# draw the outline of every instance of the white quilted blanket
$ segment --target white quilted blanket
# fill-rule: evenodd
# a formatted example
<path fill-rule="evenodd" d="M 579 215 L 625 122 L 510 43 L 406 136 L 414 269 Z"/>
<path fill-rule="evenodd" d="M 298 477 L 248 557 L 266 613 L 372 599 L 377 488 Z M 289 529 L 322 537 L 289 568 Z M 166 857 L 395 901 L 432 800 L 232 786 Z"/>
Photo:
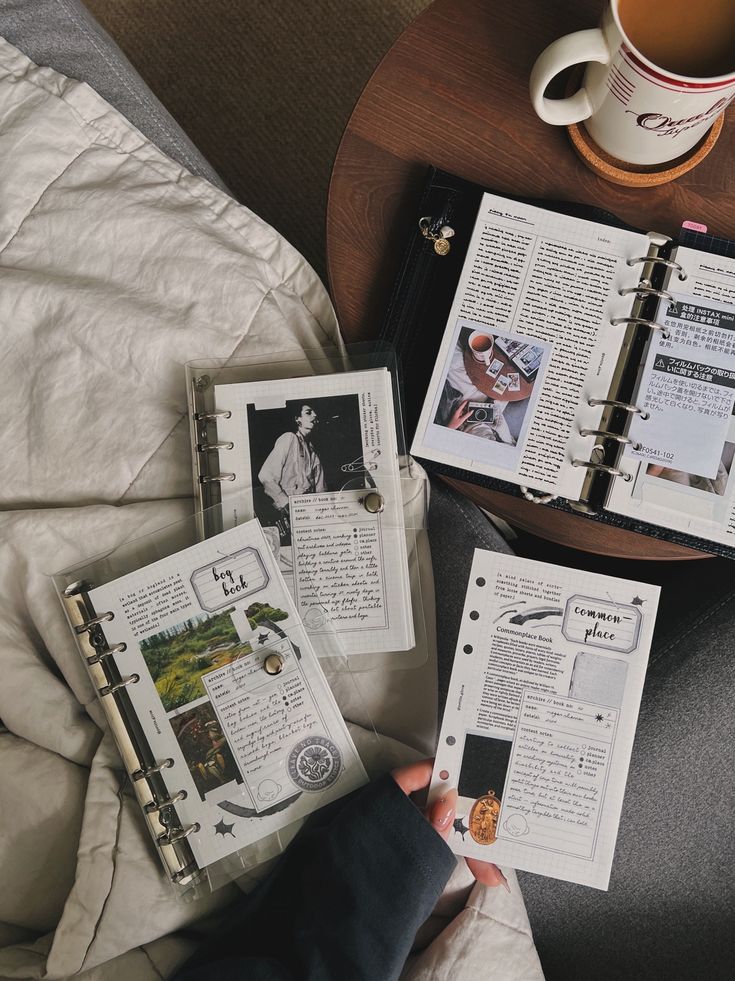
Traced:
<path fill-rule="evenodd" d="M 132 797 L 128 794 L 94 694 L 53 591 L 48 575 L 191 512 L 184 362 L 339 343 L 335 317 L 323 287 L 299 254 L 251 212 L 169 160 L 87 86 L 34 65 L 0 38 L 0 415 L 3 431 L 0 531 L 0 863 L 0 978 L 152 979 L 166 977 L 191 952 L 194 940 L 181 929 L 232 898 L 236 885 L 195 904 L 181 905 L 170 894 Z M 513 894 L 476 888 L 466 904 L 467 872 L 462 870 L 440 913 L 458 916 L 407 970 L 410 979 L 481 977 L 493 962 L 503 979 L 539 978 L 540 972 L 517 883 L 510 875 Z M 368 761 L 376 771 L 431 750 L 435 704 L 433 651 L 423 669 L 364 679 L 362 697 L 379 729 L 387 734 L 380 759 Z M 359 742 L 363 712 L 338 685 L 338 695 Z M 415 558 L 423 564 L 425 597 L 432 598 L 428 552 L 423 541 Z"/>

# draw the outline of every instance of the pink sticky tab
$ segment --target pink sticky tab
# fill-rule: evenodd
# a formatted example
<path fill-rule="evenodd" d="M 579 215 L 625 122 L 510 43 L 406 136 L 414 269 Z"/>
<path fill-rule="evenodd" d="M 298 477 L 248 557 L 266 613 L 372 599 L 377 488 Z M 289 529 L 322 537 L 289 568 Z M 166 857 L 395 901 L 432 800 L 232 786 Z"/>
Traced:
<path fill-rule="evenodd" d="M 687 220 L 682 223 L 682 228 L 693 231 L 702 233 L 706 233 L 708 229 L 706 225 L 696 222 Z"/>

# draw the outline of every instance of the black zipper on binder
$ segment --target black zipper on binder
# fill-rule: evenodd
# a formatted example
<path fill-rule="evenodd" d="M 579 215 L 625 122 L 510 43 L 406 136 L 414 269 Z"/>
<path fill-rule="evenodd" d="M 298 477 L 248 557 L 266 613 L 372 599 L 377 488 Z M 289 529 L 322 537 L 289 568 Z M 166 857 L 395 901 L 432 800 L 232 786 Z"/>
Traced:
<path fill-rule="evenodd" d="M 395 346 L 399 356 L 405 397 L 406 436 L 409 442 L 415 430 L 424 396 L 426 379 L 430 377 L 445 324 L 449 314 L 483 192 L 475 185 L 430 168 L 423 195 L 414 213 L 410 236 L 399 275 L 390 299 L 380 338 Z M 419 223 L 424 218 L 430 218 L 428 230 L 432 236 L 439 237 L 442 227 L 448 225 L 454 230 L 449 251 L 445 255 L 436 254 L 434 238 L 425 236 Z"/>

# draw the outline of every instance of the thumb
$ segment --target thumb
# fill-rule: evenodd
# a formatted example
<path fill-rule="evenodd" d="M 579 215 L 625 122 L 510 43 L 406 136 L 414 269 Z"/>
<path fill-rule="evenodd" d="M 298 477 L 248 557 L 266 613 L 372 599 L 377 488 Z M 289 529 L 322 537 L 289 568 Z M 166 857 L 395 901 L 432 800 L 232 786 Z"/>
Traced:
<path fill-rule="evenodd" d="M 458 794 L 456 789 L 451 789 L 444 793 L 431 805 L 427 816 L 430 824 L 443 838 L 447 838 L 456 814 L 456 809 Z"/>

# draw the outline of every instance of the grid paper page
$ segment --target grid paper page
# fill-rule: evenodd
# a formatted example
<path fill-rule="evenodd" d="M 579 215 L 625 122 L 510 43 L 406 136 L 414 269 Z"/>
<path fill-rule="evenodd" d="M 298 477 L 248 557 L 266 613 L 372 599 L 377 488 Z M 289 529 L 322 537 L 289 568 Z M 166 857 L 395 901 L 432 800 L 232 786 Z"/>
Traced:
<path fill-rule="evenodd" d="M 365 782 L 366 774 L 258 522 L 253 520 L 90 591 L 94 608 L 115 615 L 104 627 L 108 643 L 125 643 L 126 650 L 114 656 L 120 673 L 139 679 L 125 688 L 156 760 L 172 759 L 175 764 L 163 771 L 169 795 L 184 791 L 186 797 L 174 805 L 181 825 L 199 824 L 199 829 L 187 839 L 201 868 L 284 827 Z M 273 676 L 265 670 L 267 657 L 278 656 L 283 668 Z"/>
<path fill-rule="evenodd" d="M 607 888 L 660 588 L 513 557 L 475 550 L 434 769 L 430 800 L 454 786 L 459 792 L 457 815 L 448 843 L 456 853 L 603 889 Z"/>

